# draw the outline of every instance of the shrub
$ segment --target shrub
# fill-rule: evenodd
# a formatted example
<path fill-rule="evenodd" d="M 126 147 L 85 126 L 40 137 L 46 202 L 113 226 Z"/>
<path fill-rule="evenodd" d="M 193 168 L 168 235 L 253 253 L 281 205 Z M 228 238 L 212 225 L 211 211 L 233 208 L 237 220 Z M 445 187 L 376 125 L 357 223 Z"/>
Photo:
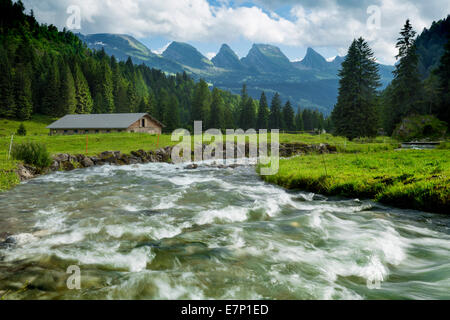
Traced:
<path fill-rule="evenodd" d="M 434 116 L 430 115 L 415 115 L 404 118 L 401 123 L 397 125 L 396 129 L 394 130 L 393 137 L 400 140 L 406 141 L 410 141 L 414 139 L 422 139 L 426 138 L 433 139 L 440 139 L 444 137 L 446 132 L 447 127 L 446 123 L 442 122 Z"/>
<path fill-rule="evenodd" d="M 17 160 L 23 160 L 26 164 L 33 165 L 39 168 L 46 168 L 50 166 L 52 162 L 52 160 L 49 152 L 48 152 L 45 144 L 34 142 L 24 142 L 26 143 L 18 144 L 14 145 L 12 151 L 12 157 Z"/>
<path fill-rule="evenodd" d="M 26 136 L 27 132 L 25 127 L 23 123 L 22 122 L 19 126 L 18 130 L 17 130 L 16 134 L 20 136 Z"/>

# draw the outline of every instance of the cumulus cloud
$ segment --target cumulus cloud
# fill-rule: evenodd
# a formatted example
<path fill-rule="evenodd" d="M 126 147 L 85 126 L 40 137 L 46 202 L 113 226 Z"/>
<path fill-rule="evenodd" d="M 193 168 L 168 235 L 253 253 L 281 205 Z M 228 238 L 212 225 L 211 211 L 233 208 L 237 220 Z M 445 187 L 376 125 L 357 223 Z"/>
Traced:
<path fill-rule="evenodd" d="M 410 18 L 416 30 L 420 31 L 434 20 L 444 18 L 444 13 L 450 12 L 450 2 L 446 0 L 411 1 L 397 0 L 351 0 L 347 1 L 331 0 L 306 0 L 301 2 L 290 0 L 254 0 L 254 5 L 241 5 L 239 1 L 230 2 L 226 0 L 216 1 L 214 5 L 205 0 L 95 0 L 24 0 L 26 7 L 33 8 L 38 19 L 61 27 L 65 26 L 68 17 L 66 10 L 69 5 L 78 5 L 81 10 L 81 32 L 86 34 L 103 32 L 114 33 L 127 33 L 139 38 L 155 36 L 161 36 L 171 40 L 184 41 L 225 42 L 240 39 L 256 42 L 303 47 L 309 46 L 334 47 L 342 56 L 354 37 L 363 36 L 369 41 L 378 59 L 385 63 L 394 63 L 395 49 L 395 42 L 399 31 L 406 19 Z M 372 5 L 378 6 L 381 12 L 379 29 L 369 29 L 366 24 L 368 17 L 367 8 Z M 281 6 L 291 7 L 288 14 L 278 14 L 274 12 Z"/>

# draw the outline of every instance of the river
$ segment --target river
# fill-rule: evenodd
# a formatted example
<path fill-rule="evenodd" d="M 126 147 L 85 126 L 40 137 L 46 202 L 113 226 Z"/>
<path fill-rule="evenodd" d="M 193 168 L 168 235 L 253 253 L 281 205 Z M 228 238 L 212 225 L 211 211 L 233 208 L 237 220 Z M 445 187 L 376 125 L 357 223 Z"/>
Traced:
<path fill-rule="evenodd" d="M 450 299 L 450 219 L 446 216 L 388 207 L 366 200 L 329 198 L 300 191 L 290 191 L 261 181 L 252 166 L 223 169 L 202 165 L 196 170 L 184 169 L 183 165 L 153 163 L 133 166 L 105 166 L 50 174 L 25 182 L 8 192 L 0 193 L 0 231 L 17 235 L 16 244 L 0 247 L 0 296 L 9 299 Z M 81 274 L 81 290 L 67 288 L 66 281 L 70 275 L 66 271 L 70 265 L 79 266 Z"/>

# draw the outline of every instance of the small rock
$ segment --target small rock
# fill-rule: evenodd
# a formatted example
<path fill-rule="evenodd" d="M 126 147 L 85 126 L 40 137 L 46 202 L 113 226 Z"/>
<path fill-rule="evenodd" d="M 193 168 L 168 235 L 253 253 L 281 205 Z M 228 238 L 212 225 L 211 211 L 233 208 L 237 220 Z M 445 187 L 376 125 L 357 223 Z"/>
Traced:
<path fill-rule="evenodd" d="M 37 240 L 37 237 L 29 233 L 23 233 L 21 234 L 13 235 L 6 238 L 5 243 L 10 244 L 21 245 L 29 243 Z"/>
<path fill-rule="evenodd" d="M 55 171 L 59 170 L 60 166 L 59 162 L 56 160 L 54 160 L 51 165 L 50 168 L 51 171 Z"/>
<path fill-rule="evenodd" d="M 197 169 L 198 167 L 198 165 L 196 164 L 190 164 L 186 166 L 185 165 L 184 169 L 188 169 L 190 170 Z"/>
<path fill-rule="evenodd" d="M 65 161 L 69 161 L 69 155 L 67 154 L 57 154 L 53 156 L 53 159 L 56 161 L 61 162 Z"/>
<path fill-rule="evenodd" d="M 88 157 L 84 157 L 81 161 L 82 162 L 80 162 L 83 167 L 89 167 L 94 166 L 94 162 Z"/>
<path fill-rule="evenodd" d="M 35 176 L 30 168 L 27 167 L 23 165 L 18 165 L 16 172 L 18 175 L 21 181 L 29 180 Z"/>

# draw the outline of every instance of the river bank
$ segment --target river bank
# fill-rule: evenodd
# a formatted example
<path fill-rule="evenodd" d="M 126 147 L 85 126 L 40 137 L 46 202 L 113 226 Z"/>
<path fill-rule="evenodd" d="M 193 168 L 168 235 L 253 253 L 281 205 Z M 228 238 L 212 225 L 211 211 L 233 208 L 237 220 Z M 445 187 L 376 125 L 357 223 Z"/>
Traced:
<path fill-rule="evenodd" d="M 57 171 L 69 171 L 80 168 L 88 168 L 93 166 L 112 165 L 127 165 L 151 163 L 172 163 L 171 156 L 173 146 L 168 146 L 155 150 L 146 151 L 141 149 L 136 151 L 132 151 L 128 154 L 117 151 L 105 151 L 93 156 L 81 154 L 73 155 L 65 153 L 56 154 L 51 157 L 53 161 L 50 167 L 42 169 L 27 164 L 19 163 L 16 168 L 10 169 L 8 173 L 17 175 L 17 179 L 11 179 L 12 182 L 10 187 L 12 187 L 19 181 L 25 181 L 41 175 Z M 288 157 L 313 153 L 336 153 L 336 147 L 326 144 L 312 144 L 310 145 L 302 143 L 284 143 L 280 144 L 279 153 L 280 157 Z M 238 157 L 249 156 L 249 144 L 247 143 L 243 154 L 240 153 L 235 143 L 233 153 Z M 204 143 L 201 147 L 203 152 L 208 145 Z M 224 145 L 224 156 L 226 152 L 226 145 Z M 194 152 L 192 152 L 192 157 L 194 156 Z"/>
<path fill-rule="evenodd" d="M 261 176 L 265 181 L 279 185 L 289 189 L 300 189 L 327 195 L 332 195 L 364 199 L 370 199 L 401 208 L 413 209 L 446 214 L 450 214 L 450 150 L 403 150 L 349 154 L 337 154 L 311 155 L 280 160 L 280 168 L 277 174 L 270 176 Z"/>

